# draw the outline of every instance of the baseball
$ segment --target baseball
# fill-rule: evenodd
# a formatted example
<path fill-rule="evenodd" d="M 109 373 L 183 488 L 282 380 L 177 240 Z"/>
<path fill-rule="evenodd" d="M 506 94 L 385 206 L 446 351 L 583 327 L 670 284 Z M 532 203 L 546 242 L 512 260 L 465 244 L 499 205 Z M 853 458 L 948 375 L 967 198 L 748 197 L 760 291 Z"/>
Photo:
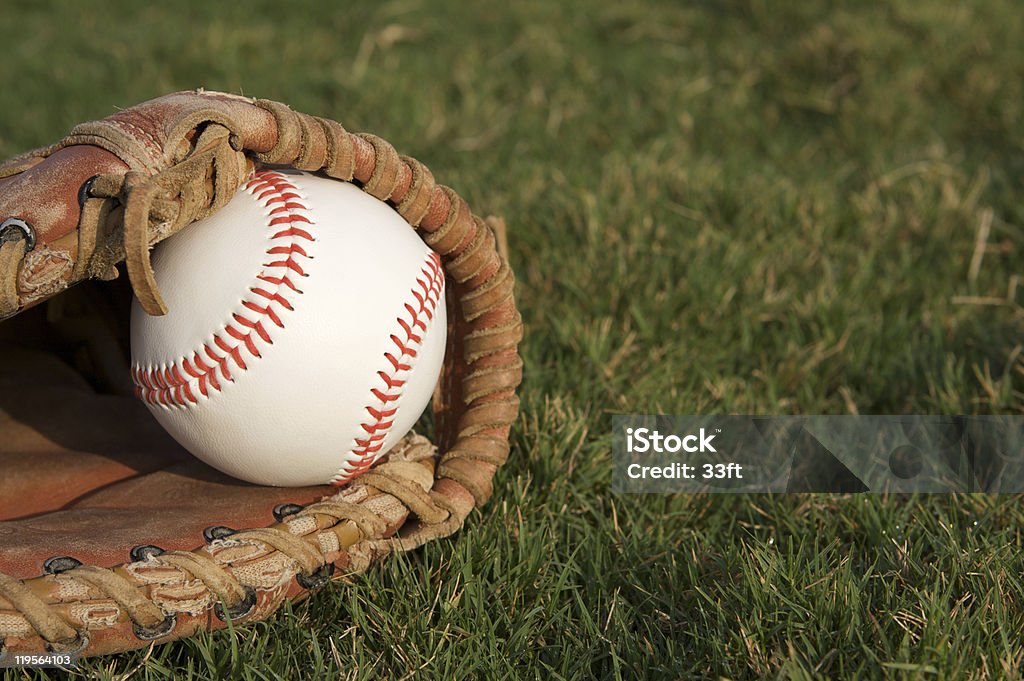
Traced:
<path fill-rule="evenodd" d="M 218 213 L 187 227 L 155 247 L 152 259 L 156 280 L 170 311 L 163 317 L 148 316 L 135 301 L 131 321 L 132 375 L 136 392 L 167 431 L 196 457 L 231 476 L 262 485 L 287 486 L 343 484 L 363 472 L 411 429 L 431 399 L 446 347 L 445 281 L 439 258 L 392 208 L 351 184 L 290 170 L 260 170 Z"/>

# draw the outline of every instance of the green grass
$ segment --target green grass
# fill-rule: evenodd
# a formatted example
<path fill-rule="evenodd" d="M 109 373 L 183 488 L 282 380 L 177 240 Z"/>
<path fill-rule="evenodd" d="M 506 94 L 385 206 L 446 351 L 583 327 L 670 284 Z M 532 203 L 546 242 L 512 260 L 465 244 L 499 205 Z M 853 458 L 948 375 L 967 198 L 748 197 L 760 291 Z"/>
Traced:
<path fill-rule="evenodd" d="M 1024 237 L 1024 14 L 1014 0 L 797 3 L 740 2 L 658 3 L 508 2 L 464 13 L 465 3 L 402 1 L 331 10 L 323 3 L 256 3 L 234 10 L 206 1 L 189 7 L 33 3 L 3 10 L 8 27 L 1 64 L 0 157 L 51 142 L 76 123 L 172 90 L 200 86 L 274 99 L 384 137 L 427 164 L 479 212 L 505 215 L 526 330 L 522 418 L 515 429 L 513 457 L 498 476 L 494 500 L 455 537 L 398 558 L 262 623 L 133 654 L 87 661 L 82 669 L 100 678 L 334 678 L 842 678 L 1019 678 L 1024 660 L 1020 498 L 1005 496 L 617 496 L 611 493 L 610 422 L 614 413 L 1022 413 L 1024 317 L 1017 288 Z"/>

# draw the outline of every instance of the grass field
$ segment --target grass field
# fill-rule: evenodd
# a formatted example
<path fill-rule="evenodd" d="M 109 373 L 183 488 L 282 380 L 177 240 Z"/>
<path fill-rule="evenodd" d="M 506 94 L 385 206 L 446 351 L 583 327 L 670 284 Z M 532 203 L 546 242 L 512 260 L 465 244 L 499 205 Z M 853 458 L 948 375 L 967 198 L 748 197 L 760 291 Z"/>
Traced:
<path fill-rule="evenodd" d="M 510 463 L 498 474 L 495 499 L 456 536 L 394 560 L 260 624 L 128 655 L 84 661 L 82 675 L 100 678 L 177 679 L 622 678 L 1019 678 L 1024 661 L 1024 513 L 1019 498 L 1007 496 L 618 496 L 611 493 L 611 415 L 630 412 L 795 414 L 1016 413 L 1024 412 L 1024 318 L 1018 284 L 1024 244 L 1024 14 L 1015 0 L 854 2 L 591 3 L 530 1 L 479 6 L 423 0 L 327 8 L 326 3 L 192 3 L 187 9 L 122 1 L 103 5 L 34 3 L 5 8 L 0 157 L 54 141 L 74 124 L 173 90 L 200 87 L 274 99 L 379 135 L 426 164 L 476 209 L 506 217 L 526 332 L 522 410 Z M 3 679 L 36 678 L 33 673 L 7 672 Z"/>

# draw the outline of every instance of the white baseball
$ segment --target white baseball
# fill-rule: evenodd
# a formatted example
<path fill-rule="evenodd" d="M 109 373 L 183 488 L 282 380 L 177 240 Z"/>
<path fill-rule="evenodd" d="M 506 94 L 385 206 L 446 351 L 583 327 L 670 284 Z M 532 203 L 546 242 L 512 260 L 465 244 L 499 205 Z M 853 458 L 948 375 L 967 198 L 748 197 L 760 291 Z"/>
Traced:
<path fill-rule="evenodd" d="M 444 278 L 439 259 L 392 208 L 347 183 L 289 170 L 261 170 L 221 210 L 165 240 L 154 249 L 152 261 L 157 283 L 170 312 L 162 317 L 148 316 L 135 301 L 131 320 L 132 375 L 138 394 L 165 429 L 192 454 L 231 476 L 262 485 L 295 486 L 344 483 L 365 470 L 410 430 L 430 400 L 441 369 L 446 342 Z"/>

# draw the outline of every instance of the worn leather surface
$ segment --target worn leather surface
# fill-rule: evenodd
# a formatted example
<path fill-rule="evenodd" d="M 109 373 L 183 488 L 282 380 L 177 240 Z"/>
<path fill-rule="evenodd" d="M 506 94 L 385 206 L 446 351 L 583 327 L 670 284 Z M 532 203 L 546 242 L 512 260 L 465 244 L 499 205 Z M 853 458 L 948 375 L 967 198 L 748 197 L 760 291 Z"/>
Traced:
<path fill-rule="evenodd" d="M 124 172 L 129 168 L 112 153 L 93 146 L 60 149 L 42 162 L 17 175 L 0 179 L 0 215 L 4 219 L 13 217 L 23 219 L 34 227 L 38 242 L 48 244 L 68 235 L 77 228 L 79 217 L 79 189 L 86 180 L 100 173 Z"/>

